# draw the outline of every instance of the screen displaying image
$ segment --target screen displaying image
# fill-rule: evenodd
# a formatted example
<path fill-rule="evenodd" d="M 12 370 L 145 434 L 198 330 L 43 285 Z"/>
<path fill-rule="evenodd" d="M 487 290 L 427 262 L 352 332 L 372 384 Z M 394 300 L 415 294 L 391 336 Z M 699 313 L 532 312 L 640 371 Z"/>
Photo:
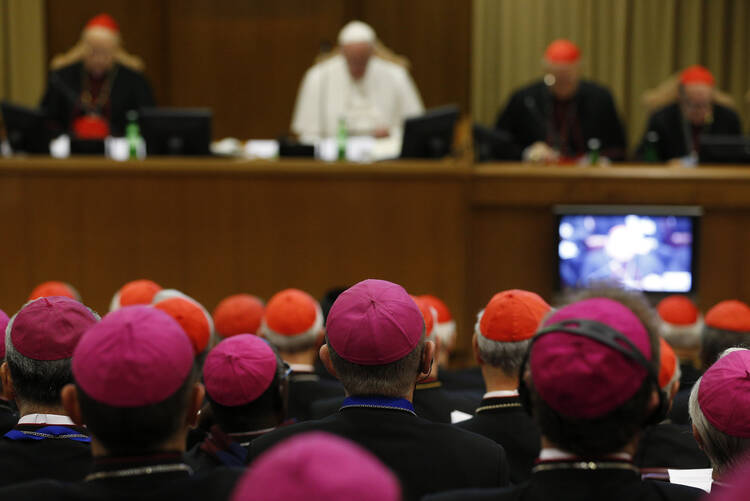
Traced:
<path fill-rule="evenodd" d="M 594 282 L 615 281 L 627 288 L 650 292 L 691 292 L 693 287 L 694 228 L 695 218 L 685 215 L 599 214 L 569 214 L 558 215 L 558 247 L 560 283 L 562 287 L 584 288 Z"/>

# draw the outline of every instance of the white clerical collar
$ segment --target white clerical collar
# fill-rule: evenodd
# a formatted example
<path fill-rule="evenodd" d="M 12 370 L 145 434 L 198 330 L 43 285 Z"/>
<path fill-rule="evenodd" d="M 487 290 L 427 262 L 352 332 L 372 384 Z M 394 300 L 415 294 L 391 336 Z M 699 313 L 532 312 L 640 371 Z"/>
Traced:
<path fill-rule="evenodd" d="M 520 393 L 516 390 L 500 390 L 488 392 L 484 394 L 483 399 L 496 398 L 518 397 Z"/>
<path fill-rule="evenodd" d="M 313 365 L 305 364 L 289 364 L 290 369 L 294 372 L 298 372 L 307 373 L 314 372 L 315 370 Z"/>
<path fill-rule="evenodd" d="M 67 416 L 63 415 L 46 414 L 33 413 L 24 416 L 19 419 L 18 424 L 37 424 L 60 425 L 75 425 L 73 421 Z"/>
<path fill-rule="evenodd" d="M 571 452 L 555 448 L 544 448 L 540 451 L 539 460 L 544 461 L 566 460 L 575 459 L 579 457 Z M 632 460 L 632 455 L 622 452 L 605 455 L 608 458 L 618 459 L 630 461 Z"/>

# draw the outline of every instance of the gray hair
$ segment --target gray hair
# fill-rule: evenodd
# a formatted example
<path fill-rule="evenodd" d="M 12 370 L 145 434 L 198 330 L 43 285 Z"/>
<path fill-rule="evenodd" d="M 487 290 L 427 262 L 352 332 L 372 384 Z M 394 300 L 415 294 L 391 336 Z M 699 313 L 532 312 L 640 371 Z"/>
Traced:
<path fill-rule="evenodd" d="M 328 348 L 333 366 L 343 386 L 350 395 L 380 395 L 390 397 L 401 397 L 414 388 L 419 371 L 420 362 L 426 341 L 424 334 L 413 350 L 401 359 L 388 364 L 368 366 L 352 363 L 340 357 L 329 343 Z"/>
<path fill-rule="evenodd" d="M 698 394 L 702 377 L 696 381 L 691 391 L 689 399 L 689 414 L 694 428 L 700 438 L 702 447 L 710 461 L 714 471 L 720 474 L 728 470 L 743 457 L 743 453 L 750 450 L 750 438 L 735 437 L 719 430 L 706 419 L 698 401 Z M 721 353 L 720 358 L 734 351 L 745 350 L 741 348 L 730 348 Z"/>
<path fill-rule="evenodd" d="M 675 395 L 676 383 L 680 381 L 682 375 L 679 360 L 676 360 L 676 364 L 673 376 L 669 381 L 662 389 L 666 394 L 667 398 L 671 398 Z"/>
<path fill-rule="evenodd" d="M 16 350 L 12 343 L 9 329 L 6 333 L 6 358 L 17 400 L 32 403 L 51 405 L 60 404 L 60 392 L 63 386 L 73 381 L 71 365 L 71 359 L 66 359 L 50 361 L 42 361 L 29 358 L 23 355 Z"/>
<path fill-rule="evenodd" d="M 479 355 L 483 361 L 492 366 L 501 369 L 504 374 L 509 377 L 518 377 L 521 365 L 524 357 L 531 343 L 532 338 L 521 341 L 513 342 L 501 342 L 488 339 L 481 334 L 481 332 L 477 331 L 477 340 Z"/>

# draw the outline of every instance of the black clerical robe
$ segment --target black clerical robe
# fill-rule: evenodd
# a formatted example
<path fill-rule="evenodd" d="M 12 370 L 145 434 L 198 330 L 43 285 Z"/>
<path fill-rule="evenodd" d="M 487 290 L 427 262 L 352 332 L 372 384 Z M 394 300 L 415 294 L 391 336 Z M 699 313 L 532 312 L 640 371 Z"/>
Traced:
<path fill-rule="evenodd" d="M 633 459 L 635 464 L 641 468 L 659 468 L 688 469 L 711 468 L 711 464 L 705 454 L 698 446 L 692 434 L 692 428 L 688 425 L 681 425 L 669 422 L 664 422 L 646 429 L 639 442 L 639 447 Z"/>
<path fill-rule="evenodd" d="M 476 393 L 456 391 L 447 391 L 439 381 L 416 384 L 413 396 L 413 406 L 416 414 L 420 417 L 434 422 L 450 424 L 452 422 L 451 413 L 457 410 L 471 415 L 481 399 Z M 336 413 L 344 400 L 343 396 L 316 401 L 311 406 L 313 419 L 319 419 Z"/>
<path fill-rule="evenodd" d="M 176 500 L 183 501 L 223 501 L 229 499 L 232 491 L 243 470 L 239 469 L 219 468 L 203 473 L 194 473 L 190 467 L 183 462 L 180 454 L 163 454 L 132 458 L 110 457 L 97 459 L 92 472 L 83 481 L 71 483 L 47 480 L 25 483 L 0 490 L 0 497 L 3 501 L 22 500 L 42 500 L 51 501 L 60 500 L 123 501 L 130 500 L 151 501 Z"/>
<path fill-rule="evenodd" d="M 341 384 L 336 380 L 323 379 L 313 371 L 303 371 L 295 370 L 289 376 L 288 414 L 289 418 L 299 421 L 307 420 L 313 418 L 312 411 L 312 406 L 315 402 L 335 398 L 343 401 L 345 393 Z"/>
<path fill-rule="evenodd" d="M 3 435 L 12 429 L 17 423 L 19 417 L 14 405 L 10 402 L 0 398 L 0 435 Z"/>
<path fill-rule="evenodd" d="M 73 121 L 84 114 L 83 95 L 89 77 L 83 67 L 83 63 L 78 62 L 49 73 L 47 87 L 40 106 L 47 116 L 50 128 L 57 132 L 67 132 L 71 130 Z M 118 136 L 124 135 L 126 122 L 126 112 L 155 105 L 151 88 L 144 75 L 117 63 L 113 70 L 113 76 L 110 90 L 102 90 L 108 93 L 108 100 L 100 106 L 101 115 L 109 122 L 111 135 Z"/>
<path fill-rule="evenodd" d="M 639 159 L 645 159 L 646 153 L 646 135 L 652 131 L 657 133 L 658 139 L 656 146 L 657 160 L 663 162 L 689 155 L 694 148 L 699 154 L 700 150 L 699 134 L 718 135 L 741 135 L 740 119 L 736 112 L 722 105 L 714 104 L 712 118 L 698 130 L 686 122 L 682 114 L 679 103 L 674 103 L 656 111 L 650 117 L 638 150 Z M 697 140 L 697 144 L 693 144 Z"/>
<path fill-rule="evenodd" d="M 0 440 L 0 487 L 40 479 L 53 479 L 63 481 L 79 481 L 88 474 L 92 466 L 92 459 L 90 449 L 90 440 L 86 428 L 74 426 L 52 426 L 45 424 L 18 424 Z"/>
<path fill-rule="evenodd" d="M 497 118 L 496 128 L 507 132 L 520 151 L 538 141 L 545 142 L 554 148 L 559 150 L 564 157 L 575 157 L 585 154 L 588 150 L 588 141 L 593 138 L 600 139 L 600 154 L 616 161 L 625 159 L 626 150 L 626 139 L 625 130 L 617 112 L 613 97 L 606 87 L 582 79 L 574 96 L 568 101 L 557 100 L 543 81 L 536 82 L 513 93 L 504 109 Z"/>
<path fill-rule="evenodd" d="M 502 489 L 476 489 L 448 492 L 425 497 L 425 501 L 477 501 L 481 500 L 512 501 L 603 501 L 691 501 L 700 499 L 705 495 L 704 491 L 690 487 L 651 480 L 642 480 L 639 472 L 629 463 L 613 461 L 624 468 L 600 467 L 594 470 L 564 469 L 551 469 L 534 472 L 528 481 L 520 485 Z M 540 466 L 554 465 L 553 467 L 564 468 L 571 464 L 564 461 L 540 463 Z"/>
<path fill-rule="evenodd" d="M 517 484 L 522 482 L 529 478 L 534 462 L 540 453 L 540 434 L 537 426 L 529 415 L 523 408 L 517 396 L 485 398 L 477 409 L 474 418 L 456 424 L 461 428 L 486 437 L 503 446 L 506 451 L 510 467 L 510 479 L 512 483 Z"/>
<path fill-rule="evenodd" d="M 375 406 L 360 405 L 349 406 L 324 419 L 309 421 L 278 429 L 253 441 L 250 447 L 251 461 L 280 441 L 293 435 L 310 431 L 324 431 L 342 436 L 359 444 L 374 454 L 399 477 L 403 490 L 404 500 L 417 500 L 427 494 L 455 488 L 503 486 L 508 484 L 508 465 L 504 449 L 486 438 L 446 424 L 432 422 L 419 417 L 410 409 L 385 407 L 375 403 Z"/>

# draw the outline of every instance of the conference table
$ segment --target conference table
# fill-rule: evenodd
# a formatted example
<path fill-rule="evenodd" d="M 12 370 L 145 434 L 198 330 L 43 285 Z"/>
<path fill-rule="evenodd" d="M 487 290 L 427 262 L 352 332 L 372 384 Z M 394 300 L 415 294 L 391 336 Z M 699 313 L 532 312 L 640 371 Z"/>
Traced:
<path fill-rule="evenodd" d="M 469 360 L 471 334 L 476 313 L 497 290 L 522 287 L 555 299 L 555 217 L 551 208 L 557 204 L 698 205 L 705 209 L 700 228 L 698 302 L 703 309 L 725 298 L 750 298 L 750 169 L 735 167 L 678 168 L 659 165 L 621 165 L 608 167 L 534 166 L 513 163 L 475 164 L 466 159 L 402 160 L 370 164 L 289 159 L 259 161 L 221 158 L 151 158 L 141 161 L 119 162 L 89 157 L 75 157 L 63 160 L 31 156 L 0 159 L 0 226 L 3 236 L 0 248 L 0 308 L 13 314 L 36 283 L 58 279 L 75 285 L 86 303 L 104 314 L 114 291 L 129 280 L 145 277 L 192 295 L 211 310 L 225 295 L 246 291 L 267 298 L 282 288 L 298 287 L 320 297 L 327 288 L 350 285 L 365 278 L 383 278 L 403 284 L 412 294 L 435 293 L 451 305 L 459 327 L 459 359 Z"/>

